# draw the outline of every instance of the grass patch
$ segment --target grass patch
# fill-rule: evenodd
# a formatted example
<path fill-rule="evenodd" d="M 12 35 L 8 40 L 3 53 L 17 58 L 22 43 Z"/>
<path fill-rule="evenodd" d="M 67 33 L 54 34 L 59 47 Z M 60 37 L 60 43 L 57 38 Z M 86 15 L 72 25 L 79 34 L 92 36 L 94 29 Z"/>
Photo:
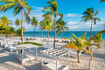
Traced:
<path fill-rule="evenodd" d="M 33 42 L 23 42 L 23 44 L 30 44 L 38 46 L 44 46 L 42 44 Z M 21 43 L 18 43 L 18 45 L 21 45 Z"/>

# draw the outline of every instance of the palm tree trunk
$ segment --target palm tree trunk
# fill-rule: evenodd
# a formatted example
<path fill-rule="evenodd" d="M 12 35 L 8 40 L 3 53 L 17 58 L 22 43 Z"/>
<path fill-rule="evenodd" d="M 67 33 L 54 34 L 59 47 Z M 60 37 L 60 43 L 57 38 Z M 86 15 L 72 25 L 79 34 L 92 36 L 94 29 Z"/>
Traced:
<path fill-rule="evenodd" d="M 55 15 L 54 26 L 54 32 L 55 30 L 54 35 L 54 41 L 53 48 L 55 48 L 55 42 L 56 34 L 56 30 L 55 26 L 56 28 L 56 24 L 57 12 Z"/>
<path fill-rule="evenodd" d="M 61 39 L 62 41 L 63 39 L 63 32 L 62 30 Z"/>
<path fill-rule="evenodd" d="M 49 42 L 49 28 L 48 30 L 48 44 Z"/>
<path fill-rule="evenodd" d="M 23 43 L 23 11 L 21 10 L 22 19 L 21 26 L 21 43 Z"/>
<path fill-rule="evenodd" d="M 91 40 L 92 28 L 92 21 L 91 19 L 91 23 L 90 32 L 90 38 Z M 89 47 L 85 48 L 89 50 Z M 92 49 L 91 50 L 92 52 Z"/>
<path fill-rule="evenodd" d="M 41 42 L 43 39 L 43 31 L 42 31 Z"/>
<path fill-rule="evenodd" d="M 6 39 L 8 35 L 7 36 L 8 32 L 7 34 L 8 30 L 7 32 L 8 22 L 6 25 Z"/>
<path fill-rule="evenodd" d="M 91 41 L 92 29 L 92 21 L 91 19 L 91 23 L 90 34 L 90 39 Z M 92 48 L 90 48 L 91 53 L 92 52 Z"/>
<path fill-rule="evenodd" d="M 91 40 L 92 28 L 92 21 L 91 19 L 91 23 L 90 34 L 90 40 Z M 93 59 L 89 60 L 89 68 L 90 70 L 91 61 Z M 92 51 L 92 46 L 90 49 L 91 53 Z"/>
<path fill-rule="evenodd" d="M 81 51 L 77 50 L 77 59 L 78 63 L 80 63 L 79 56 L 79 52 Z"/>
<path fill-rule="evenodd" d="M 35 25 L 34 28 L 34 32 L 33 37 L 35 37 Z"/>
<path fill-rule="evenodd" d="M 91 23 L 90 34 L 90 38 L 91 40 L 92 28 L 92 21 L 91 19 Z"/>

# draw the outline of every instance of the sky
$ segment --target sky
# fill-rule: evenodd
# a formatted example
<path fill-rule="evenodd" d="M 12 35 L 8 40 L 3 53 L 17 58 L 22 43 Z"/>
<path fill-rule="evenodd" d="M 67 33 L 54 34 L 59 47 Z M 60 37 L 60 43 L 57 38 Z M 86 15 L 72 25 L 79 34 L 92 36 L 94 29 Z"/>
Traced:
<path fill-rule="evenodd" d="M 92 8 L 91 7 L 95 9 L 93 10 L 99 10 L 99 12 L 97 16 L 98 17 L 102 20 L 100 21 L 98 21 L 96 25 L 93 25 L 93 31 L 99 31 L 104 29 L 105 17 L 105 2 L 101 3 L 103 2 L 100 2 L 100 0 L 57 0 L 58 8 L 58 13 L 63 13 L 64 17 L 65 18 L 63 20 L 68 23 L 67 24 L 66 26 L 70 28 L 68 29 L 71 31 L 89 31 L 90 29 L 90 21 L 89 21 L 85 23 L 80 21 L 82 20 L 81 17 L 82 16 L 84 11 L 88 8 Z M 32 17 L 35 16 L 39 22 L 44 19 L 42 17 L 42 16 L 44 13 L 42 11 L 45 6 L 48 6 L 48 3 L 46 3 L 50 0 L 26 0 L 28 3 L 30 7 L 31 5 L 32 9 L 30 13 L 31 18 Z M 12 20 L 13 25 L 11 26 L 15 27 L 16 30 L 18 28 L 14 23 L 17 18 L 21 19 L 21 14 L 19 14 L 16 16 L 13 15 L 13 9 L 11 9 L 5 12 L 1 12 L 0 14 L 0 17 L 5 16 L 10 20 Z M 24 23 L 24 27 L 25 27 L 27 31 L 33 31 L 33 29 L 34 27 L 29 24 L 28 25 L 25 21 Z M 37 28 L 36 26 L 36 31 L 40 31 L 39 25 Z"/>

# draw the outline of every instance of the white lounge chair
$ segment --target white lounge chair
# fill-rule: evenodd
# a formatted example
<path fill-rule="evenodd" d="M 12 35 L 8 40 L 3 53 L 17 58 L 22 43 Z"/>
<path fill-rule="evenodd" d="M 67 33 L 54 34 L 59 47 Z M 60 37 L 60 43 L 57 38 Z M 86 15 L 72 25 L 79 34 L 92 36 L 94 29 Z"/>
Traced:
<path fill-rule="evenodd" d="M 43 64 L 42 70 L 56 70 L 56 63 L 46 63 L 48 64 Z M 57 65 L 57 70 L 68 70 L 68 65 L 64 65 L 59 63 Z"/>

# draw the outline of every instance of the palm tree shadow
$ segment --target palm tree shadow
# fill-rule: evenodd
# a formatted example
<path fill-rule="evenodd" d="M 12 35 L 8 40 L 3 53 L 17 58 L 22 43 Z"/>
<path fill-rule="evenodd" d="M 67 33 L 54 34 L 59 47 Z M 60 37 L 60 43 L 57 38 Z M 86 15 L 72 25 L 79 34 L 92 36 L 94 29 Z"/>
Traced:
<path fill-rule="evenodd" d="M 7 48 L 1 48 L 0 51 L 0 53 L 3 53 L 7 51 Z"/>
<path fill-rule="evenodd" d="M 105 60 L 105 54 L 95 53 L 93 53 L 94 58 L 98 58 L 103 59 Z M 91 56 L 87 53 L 82 53 L 85 55 L 89 56 L 89 57 Z"/>
<path fill-rule="evenodd" d="M 42 70 L 41 67 L 41 63 L 36 63 L 30 66 L 26 66 L 24 67 L 28 70 Z"/>
<path fill-rule="evenodd" d="M 17 54 L 13 53 L 12 54 L 8 52 L 6 48 L 1 48 L 0 51 L 1 56 L 0 57 L 0 62 L 1 64 L 9 61 L 11 62 L 18 63 L 18 61 L 16 57 L 16 55 Z M 5 53 L 5 54 L 4 55 L 4 53 Z M 2 57 L 2 55 L 3 55 L 3 56 Z"/>
<path fill-rule="evenodd" d="M 104 59 L 105 61 L 105 54 L 95 53 L 93 53 L 94 57 Z"/>
<path fill-rule="evenodd" d="M 69 69 L 72 70 L 90 70 L 88 69 Z"/>
<path fill-rule="evenodd" d="M 0 58 L 0 62 L 1 64 L 7 62 L 11 62 L 20 64 L 19 63 L 17 59 L 15 54 L 9 54 L 9 55 L 1 57 Z"/>

